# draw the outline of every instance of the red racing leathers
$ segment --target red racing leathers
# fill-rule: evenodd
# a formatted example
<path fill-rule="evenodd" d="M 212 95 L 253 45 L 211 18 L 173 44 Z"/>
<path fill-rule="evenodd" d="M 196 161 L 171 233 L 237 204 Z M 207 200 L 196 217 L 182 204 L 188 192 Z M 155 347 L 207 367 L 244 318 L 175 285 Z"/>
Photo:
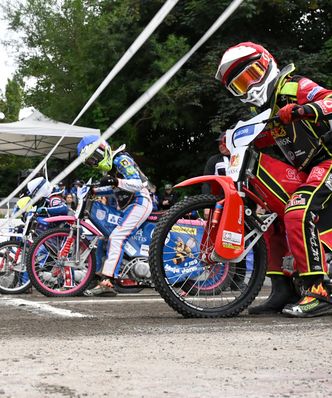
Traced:
<path fill-rule="evenodd" d="M 329 121 L 332 117 L 332 90 L 325 89 L 307 78 L 299 76 L 290 77 L 290 73 L 294 70 L 294 66 L 288 66 L 282 71 L 273 95 L 271 106 L 275 116 L 281 108 L 292 103 L 303 106 L 304 115 L 302 119 L 298 119 L 286 125 L 279 124 L 269 132 L 265 132 L 259 137 L 256 143 L 259 148 L 263 148 L 271 143 L 271 139 L 281 149 L 286 161 L 296 173 L 302 172 L 295 190 L 286 192 L 278 180 L 280 169 L 285 167 L 284 163 L 270 157 L 261 160 L 265 162 L 264 173 L 269 168 L 265 181 L 270 180 L 271 186 L 276 185 L 272 191 L 281 189 L 279 196 L 284 204 L 284 211 L 283 222 L 277 231 L 270 231 L 268 236 L 270 253 L 269 260 L 268 274 L 281 274 L 282 257 L 287 254 L 286 236 L 289 249 L 295 260 L 296 269 L 300 275 L 322 275 L 326 273 L 326 263 L 316 223 L 322 210 L 326 208 L 332 197 L 332 150 L 319 139 L 331 128 Z"/>

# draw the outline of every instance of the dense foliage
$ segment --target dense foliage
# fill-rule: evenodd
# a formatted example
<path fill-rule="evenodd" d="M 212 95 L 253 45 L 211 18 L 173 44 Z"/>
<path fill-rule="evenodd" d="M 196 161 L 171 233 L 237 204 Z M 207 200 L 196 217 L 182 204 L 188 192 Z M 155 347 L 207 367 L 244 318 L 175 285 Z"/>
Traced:
<path fill-rule="evenodd" d="M 114 136 L 115 144 L 126 142 L 131 153 L 135 154 L 147 174 L 158 184 L 166 180 L 174 182 L 186 177 L 200 174 L 209 155 L 217 151 L 215 140 L 220 130 L 224 129 L 246 114 L 246 107 L 227 93 L 214 78 L 220 56 L 226 48 L 241 41 L 254 41 L 264 45 L 274 54 L 281 67 L 293 61 L 298 67 L 298 72 L 309 76 L 322 84 L 332 86 L 332 2 L 328 0 L 246 0 L 227 22 L 190 60 L 156 97 Z M 18 45 L 18 76 L 24 80 L 33 77 L 35 84 L 24 87 L 24 105 L 35 107 L 45 114 L 55 119 L 70 123 L 114 65 L 164 2 L 159 0 L 26 0 L 23 5 L 11 0 L 6 7 L 6 14 L 12 30 L 20 33 L 21 41 Z M 116 78 L 82 119 L 81 124 L 104 130 L 136 99 L 194 45 L 227 6 L 231 0 L 186 0 L 179 3 L 150 39 Z"/>

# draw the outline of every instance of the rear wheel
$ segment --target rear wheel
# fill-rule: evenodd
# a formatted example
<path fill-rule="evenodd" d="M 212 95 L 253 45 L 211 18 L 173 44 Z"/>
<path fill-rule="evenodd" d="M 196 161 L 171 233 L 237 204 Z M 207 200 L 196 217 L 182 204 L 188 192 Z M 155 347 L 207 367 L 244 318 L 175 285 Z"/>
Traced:
<path fill-rule="evenodd" d="M 214 246 L 212 226 L 210 222 L 215 205 L 218 199 L 212 195 L 197 195 L 186 199 L 173 206 L 158 223 L 154 233 L 150 249 L 150 256 L 149 260 L 153 281 L 157 290 L 167 303 L 176 311 L 187 317 L 206 317 L 211 318 L 235 316 L 250 305 L 259 292 L 265 278 L 266 258 L 266 248 L 263 238 L 257 242 L 244 260 L 238 263 L 226 262 L 222 263 L 218 262 L 212 264 L 204 261 L 204 256 L 212 251 Z M 249 220 L 245 220 L 247 234 L 251 229 Z M 206 209 L 210 209 L 209 215 L 205 218 Z M 202 242 L 203 232 L 206 238 L 203 246 Z M 183 268 L 174 269 L 175 263 Z"/>
<path fill-rule="evenodd" d="M 94 254 L 89 248 L 90 242 L 85 239 L 80 239 L 78 251 L 76 249 L 76 236 L 65 258 L 59 258 L 59 254 L 67 241 L 69 234 L 69 230 L 65 228 L 58 228 L 50 230 L 39 236 L 30 249 L 28 255 L 27 269 L 32 283 L 37 290 L 46 296 L 57 297 L 75 296 L 81 294 L 87 287 L 94 276 L 95 272 L 95 259 Z M 76 261 L 77 251 L 79 254 L 80 262 Z"/>
<path fill-rule="evenodd" d="M 27 249 L 24 250 L 24 245 L 22 241 L 11 240 L 0 243 L 0 293 L 5 294 L 20 294 L 26 292 L 31 286 L 31 284 L 28 273 L 26 270 L 26 261 Z"/>

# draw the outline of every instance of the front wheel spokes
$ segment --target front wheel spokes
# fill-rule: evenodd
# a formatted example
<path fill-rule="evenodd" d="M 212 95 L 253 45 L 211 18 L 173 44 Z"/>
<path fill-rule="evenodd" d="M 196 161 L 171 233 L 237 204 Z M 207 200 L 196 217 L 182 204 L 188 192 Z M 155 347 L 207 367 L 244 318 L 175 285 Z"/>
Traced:
<path fill-rule="evenodd" d="M 52 257 L 54 260 L 58 259 L 59 254 L 61 249 L 63 246 L 65 238 L 61 237 L 63 238 L 56 237 L 44 242 L 44 246 L 48 249 L 48 255 Z"/>
<path fill-rule="evenodd" d="M 72 237 L 68 229 L 61 228 L 51 230 L 40 236 L 33 246 L 29 254 L 29 272 L 33 283 L 40 292 L 48 296 L 70 296 L 80 293 L 88 283 L 94 273 L 95 265 L 91 251 L 93 248 L 86 239 L 76 239 L 76 236 Z M 60 252 L 65 255 L 59 257 Z"/>
<path fill-rule="evenodd" d="M 202 194 L 189 197 L 175 204 L 162 218 L 157 225 L 151 241 L 149 261 L 153 281 L 156 289 L 164 299 L 173 309 L 186 317 L 204 317 L 213 318 L 231 316 L 235 316 L 248 307 L 257 295 L 263 283 L 265 277 L 266 255 L 266 247 L 263 239 L 252 242 L 251 238 L 246 239 L 247 256 L 240 263 L 228 262 L 213 262 L 210 257 L 214 249 L 216 239 L 222 236 L 219 223 L 212 223 L 216 202 L 220 203 L 220 198 L 213 195 Z M 252 221 L 245 215 L 245 233 L 250 234 Z M 220 217 L 224 211 L 232 211 L 232 208 L 223 208 Z M 251 256 L 250 263 L 247 259 Z"/>
<path fill-rule="evenodd" d="M 30 281 L 26 271 L 25 256 L 26 246 L 22 247 L 22 243 L 15 240 L 11 240 L 0 243 L 0 292 L 7 294 L 22 293 L 29 287 Z"/>

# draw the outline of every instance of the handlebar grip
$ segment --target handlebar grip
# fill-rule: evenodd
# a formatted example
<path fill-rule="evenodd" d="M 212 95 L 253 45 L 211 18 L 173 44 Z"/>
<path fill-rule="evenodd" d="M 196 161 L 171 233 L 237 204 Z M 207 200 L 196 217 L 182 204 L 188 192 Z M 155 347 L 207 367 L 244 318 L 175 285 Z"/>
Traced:
<path fill-rule="evenodd" d="M 303 117 L 305 112 L 304 113 L 304 108 L 301 106 L 297 106 L 299 107 L 294 107 L 291 113 L 294 118 L 299 118 Z"/>

